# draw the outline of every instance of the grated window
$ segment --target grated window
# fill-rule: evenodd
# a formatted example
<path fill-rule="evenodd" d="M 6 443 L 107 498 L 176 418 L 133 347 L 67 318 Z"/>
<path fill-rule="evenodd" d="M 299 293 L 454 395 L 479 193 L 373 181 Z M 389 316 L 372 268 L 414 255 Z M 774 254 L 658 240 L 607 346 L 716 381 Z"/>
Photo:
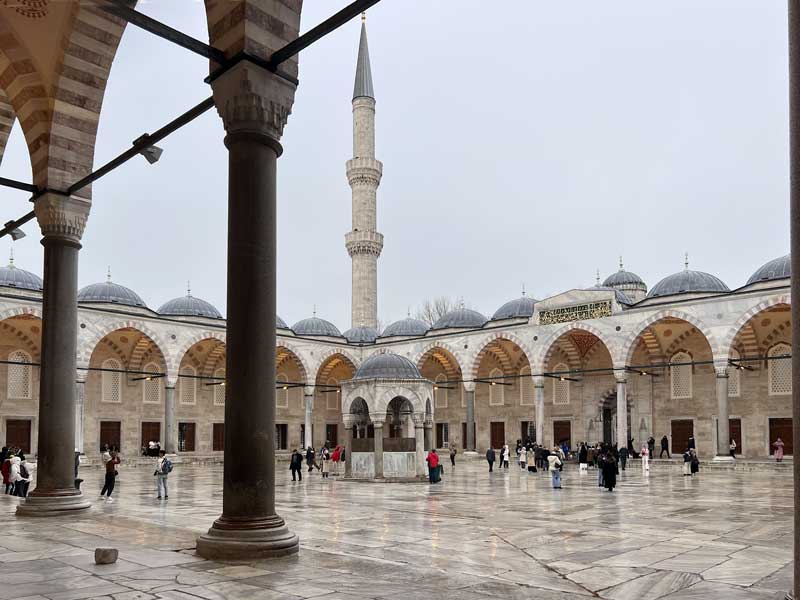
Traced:
<path fill-rule="evenodd" d="M 115 359 L 108 359 L 102 363 L 102 368 L 107 370 L 102 371 L 102 402 L 117 403 L 121 403 L 121 381 L 122 383 L 121 363 Z"/>
<path fill-rule="evenodd" d="M 192 367 L 188 366 L 180 369 L 180 374 L 186 377 L 179 377 L 180 393 L 180 404 L 194 405 L 196 402 L 196 379 L 193 377 L 196 376 L 196 370 Z"/>
<path fill-rule="evenodd" d="M 143 403 L 161 403 L 162 378 L 154 378 L 150 380 L 143 379 Z M 144 371 L 151 373 L 161 372 L 160 368 L 154 363 L 150 363 L 145 366 Z"/>
<path fill-rule="evenodd" d="M 32 361 L 30 355 L 21 350 L 17 350 L 9 354 L 7 395 L 9 398 L 24 399 L 31 399 L 32 395 Z M 23 364 L 13 364 L 15 363 L 25 363 Z"/>
<path fill-rule="evenodd" d="M 214 405 L 224 406 L 225 402 L 225 393 L 226 387 L 223 380 L 223 383 L 214 386 Z M 214 376 L 218 378 L 222 378 L 224 381 L 225 375 L 225 369 L 220 368 L 214 372 Z M 218 381 L 213 382 L 218 384 Z"/>
<path fill-rule="evenodd" d="M 566 380 L 562 380 L 557 377 L 553 379 L 553 403 L 556 405 L 565 405 L 570 403 L 570 381 Z M 569 370 L 568 366 L 563 363 L 558 363 L 553 370 L 555 372 L 564 372 Z"/>
<path fill-rule="evenodd" d="M 728 368 L 728 397 L 739 397 L 741 394 L 741 371 L 733 366 Z M 736 349 L 731 350 L 730 359 L 736 360 L 742 357 Z"/>
<path fill-rule="evenodd" d="M 526 366 L 521 369 L 519 373 L 520 375 L 520 405 L 527 406 L 531 406 L 535 404 L 534 395 L 534 389 L 533 382 L 531 375 L 530 367 Z"/>
<path fill-rule="evenodd" d="M 326 398 L 326 406 L 327 410 L 338 410 L 339 406 L 338 399 L 339 401 L 339 389 L 337 388 L 336 390 L 332 390 L 325 394 Z M 328 386 L 338 386 L 339 384 L 338 380 L 334 378 L 329 378 L 326 382 Z"/>
<path fill-rule="evenodd" d="M 768 352 L 768 363 L 769 395 L 783 395 L 792 393 L 792 378 L 791 359 L 789 355 L 791 354 L 791 348 L 788 344 L 780 343 L 772 347 Z M 774 358 L 785 356 L 787 358 Z"/>
<path fill-rule="evenodd" d="M 278 373 L 276 376 L 276 408 L 288 408 L 289 393 L 288 384 L 288 378 L 285 373 Z"/>
<path fill-rule="evenodd" d="M 671 399 L 683 399 L 692 397 L 693 377 L 693 366 L 690 364 L 675 364 L 678 363 L 687 363 L 692 361 L 692 357 L 688 353 L 682 352 L 678 352 L 672 356 L 671 361 L 670 372 Z"/>

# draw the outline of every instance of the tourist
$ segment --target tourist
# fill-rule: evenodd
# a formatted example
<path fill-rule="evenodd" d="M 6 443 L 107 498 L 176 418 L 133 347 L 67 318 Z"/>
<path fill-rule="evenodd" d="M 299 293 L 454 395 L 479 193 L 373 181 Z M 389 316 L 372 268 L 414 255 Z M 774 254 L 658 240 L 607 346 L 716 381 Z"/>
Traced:
<path fill-rule="evenodd" d="M 493 465 L 495 461 L 495 452 L 493 448 L 489 447 L 486 453 L 486 459 L 489 465 L 489 473 L 493 472 Z"/>
<path fill-rule="evenodd" d="M 510 450 L 507 444 L 504 444 L 501 453 L 501 465 L 504 469 L 508 469 L 509 465 Z"/>
<path fill-rule="evenodd" d="M 691 466 L 690 470 L 692 475 L 699 472 L 699 460 L 695 449 L 690 449 L 691 459 Z"/>
<path fill-rule="evenodd" d="M 301 453 L 296 449 L 294 449 L 291 455 L 290 460 L 290 468 L 292 476 L 292 481 L 302 481 L 302 469 L 303 457 Z"/>
<path fill-rule="evenodd" d="M 159 456 L 156 462 L 156 468 L 154 474 L 157 484 L 157 499 L 162 499 L 162 488 L 163 490 L 163 498 L 168 500 L 168 492 L 167 479 L 169 474 L 173 468 L 172 462 L 166 457 L 166 451 L 162 449 L 158 450 Z"/>
<path fill-rule="evenodd" d="M 777 462 L 782 462 L 784 455 L 784 448 L 785 444 L 780 437 L 777 437 L 776 441 L 772 444 L 774 448 L 774 456 Z"/>
<path fill-rule="evenodd" d="M 23 462 L 24 455 L 16 455 L 11 458 L 10 465 L 10 472 L 9 479 L 13 487 L 12 495 L 22 497 L 26 497 L 30 481 L 29 474 Z"/>
<path fill-rule="evenodd" d="M 540 453 L 542 468 L 545 472 L 549 470 L 549 460 L 550 452 L 546 447 L 542 446 L 540 448 Z"/>
<path fill-rule="evenodd" d="M 322 478 L 326 479 L 329 477 L 330 467 L 329 460 L 330 462 L 330 454 L 328 450 L 327 446 L 323 446 L 320 450 L 319 455 L 320 463 L 319 468 L 322 475 Z"/>
<path fill-rule="evenodd" d="M 523 470 L 527 467 L 527 461 L 526 457 L 527 453 L 525 446 L 520 444 L 518 451 L 518 459 L 520 468 Z"/>
<path fill-rule="evenodd" d="M 612 454 L 608 453 L 601 463 L 601 470 L 603 477 L 603 485 L 607 488 L 609 492 L 613 492 L 613 490 L 616 485 L 617 465 Z"/>
<path fill-rule="evenodd" d="M 737 457 L 735 456 L 737 445 L 734 439 L 732 438 L 730 439 L 729 450 L 731 458 L 735 459 Z"/>
<path fill-rule="evenodd" d="M 341 458 L 341 449 L 339 445 L 337 445 L 334 450 L 331 454 L 331 460 L 333 464 L 333 470 L 335 475 L 339 475 L 339 465 Z"/>
<path fill-rule="evenodd" d="M 527 469 L 529 473 L 537 473 L 536 461 L 537 463 L 536 453 L 532 447 L 526 452 L 527 462 Z"/>
<path fill-rule="evenodd" d="M 4 494 L 10 494 L 12 486 L 10 481 L 11 449 L 4 449 L 4 458 L 0 466 L 0 472 L 2 474 L 4 489 Z"/>
<path fill-rule="evenodd" d="M 105 466 L 107 462 L 111 459 L 111 456 L 108 445 L 103 445 L 101 449 L 101 459 L 104 466 Z"/>
<path fill-rule="evenodd" d="M 669 450 L 669 440 L 665 434 L 661 439 L 660 443 L 661 445 L 661 450 L 659 458 L 663 458 L 665 451 L 669 460 L 671 458 Z"/>
<path fill-rule="evenodd" d="M 449 452 L 451 464 L 452 468 L 454 469 L 456 465 L 456 461 L 457 447 L 455 443 L 451 441 L 449 448 Z"/>
<path fill-rule="evenodd" d="M 552 453 L 548 456 L 549 470 L 551 471 L 552 479 L 552 485 L 553 489 L 562 489 L 561 480 L 561 471 L 563 467 L 563 462 L 559 456 L 557 447 L 554 447 Z"/>
<path fill-rule="evenodd" d="M 620 466 L 623 472 L 626 470 L 626 465 L 628 457 L 628 448 L 624 446 L 618 450 L 618 454 Z"/>
<path fill-rule="evenodd" d="M 319 471 L 319 467 L 320 468 L 316 461 L 316 456 L 315 451 L 312 446 L 308 446 L 306 453 L 306 460 L 308 468 L 308 473 L 312 472 L 315 465 Z"/>
<path fill-rule="evenodd" d="M 648 439 L 647 443 L 649 456 L 652 457 L 654 456 L 655 448 L 655 438 L 651 435 Z"/>
<path fill-rule="evenodd" d="M 110 503 L 114 501 L 111 496 L 115 486 L 115 479 L 118 474 L 116 467 L 121 461 L 116 451 L 107 452 L 107 449 L 104 455 L 108 453 L 108 460 L 105 460 L 105 478 L 104 485 L 101 491 L 100 498 Z"/>
<path fill-rule="evenodd" d="M 692 457 L 690 448 L 687 448 L 683 454 L 683 476 L 692 476 L 691 465 Z"/>
<path fill-rule="evenodd" d="M 690 435 L 688 439 L 688 448 L 691 449 L 696 449 L 695 439 L 693 435 Z"/>
<path fill-rule="evenodd" d="M 579 470 L 584 471 L 588 469 L 588 450 L 585 443 L 581 443 L 579 451 Z"/>
<path fill-rule="evenodd" d="M 642 467 L 645 472 L 649 471 L 649 449 L 647 443 L 642 443 L 641 454 Z"/>
<path fill-rule="evenodd" d="M 426 457 L 426 461 L 428 464 L 429 481 L 431 484 L 439 482 L 441 479 L 439 473 L 439 457 L 435 449 L 431 449 Z"/>
<path fill-rule="evenodd" d="M 604 462 L 606 459 L 606 450 L 604 445 L 600 445 L 599 450 L 595 454 L 596 466 L 598 478 L 598 487 L 604 487 L 604 475 L 602 467 Z"/>

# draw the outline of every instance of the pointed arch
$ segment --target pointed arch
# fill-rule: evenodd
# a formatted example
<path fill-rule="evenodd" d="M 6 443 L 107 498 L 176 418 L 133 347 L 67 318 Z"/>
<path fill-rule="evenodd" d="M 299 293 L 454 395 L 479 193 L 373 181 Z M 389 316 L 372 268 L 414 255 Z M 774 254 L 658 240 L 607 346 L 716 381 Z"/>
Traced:
<path fill-rule="evenodd" d="M 616 365 L 614 360 L 616 344 L 602 331 L 593 325 L 579 321 L 564 324 L 551 333 L 544 341 L 538 353 L 532 366 L 536 370 L 546 370 L 555 348 L 559 346 L 562 338 L 566 338 L 566 346 L 562 350 L 568 355 L 571 369 L 579 368 L 584 355 L 591 347 L 582 350 L 568 335 L 572 331 L 591 333 L 608 351 L 612 360 L 612 364 Z"/>
<path fill-rule="evenodd" d="M 446 365 L 442 363 L 446 370 L 450 369 L 453 375 L 463 374 L 465 369 L 461 366 L 465 364 L 464 359 L 455 348 L 446 342 L 439 340 L 426 344 L 416 355 L 412 360 L 421 370 L 429 354 L 435 354 L 436 349 L 446 352 L 447 363 L 453 363 Z M 441 363 L 441 359 L 437 358 L 437 360 Z"/>
<path fill-rule="evenodd" d="M 316 365 L 314 382 L 319 383 L 325 381 L 329 374 L 331 369 L 335 367 L 338 363 L 333 359 L 337 358 L 342 361 L 349 364 L 354 373 L 358 369 L 359 363 L 355 356 L 347 350 L 342 348 L 333 348 L 321 354 L 318 358 Z"/>
<path fill-rule="evenodd" d="M 315 371 L 312 370 L 304 354 L 298 345 L 291 341 L 284 338 L 278 338 L 276 346 L 276 362 L 281 363 L 280 350 L 282 347 L 287 353 L 292 355 L 298 365 L 303 379 L 303 383 L 308 384 L 312 383 L 311 376 Z"/>
<path fill-rule="evenodd" d="M 715 336 L 707 324 L 697 317 L 687 312 L 673 309 L 665 309 L 651 315 L 638 323 L 624 342 L 615 360 L 620 367 L 631 363 L 638 339 L 649 327 L 665 319 L 678 319 L 693 325 L 705 338 L 711 350 L 712 359 L 716 360 L 721 354 Z"/>
<path fill-rule="evenodd" d="M 495 343 L 499 341 L 505 341 L 513 344 L 520 348 L 521 354 L 530 365 L 534 357 L 534 350 L 521 337 L 511 332 L 501 331 L 503 332 L 493 332 L 481 338 L 474 344 L 475 350 L 466 360 L 465 364 L 470 367 L 469 376 L 474 378 L 478 376 L 478 369 L 483 358 Z M 504 370 L 511 372 L 516 365 L 510 364 L 504 366 Z"/>
<path fill-rule="evenodd" d="M 754 318 L 759 314 L 779 306 L 790 306 L 790 296 L 787 294 L 781 294 L 760 301 L 752 306 L 739 317 L 733 326 L 728 329 L 721 342 L 721 348 L 727 352 L 731 350 L 736 342 L 738 337 L 742 337 L 742 346 L 745 356 L 754 355 L 758 350 L 758 343 L 754 331 L 747 332 L 747 327 L 751 325 Z"/>
<path fill-rule="evenodd" d="M 168 355 L 168 372 L 176 375 L 185 355 L 194 345 L 205 340 L 216 340 L 226 344 L 226 336 L 224 331 L 214 330 L 207 330 L 196 334 L 186 340 L 172 352 Z"/>
<path fill-rule="evenodd" d="M 169 347 L 168 343 L 158 332 L 143 321 L 132 319 L 118 320 L 91 325 L 79 332 L 78 349 L 78 358 L 77 362 L 79 367 L 88 367 L 95 349 L 103 339 L 113 332 L 124 329 L 132 329 L 147 336 L 158 349 L 162 356 L 167 359 L 164 349 Z M 166 365 L 169 370 L 168 359 Z"/>

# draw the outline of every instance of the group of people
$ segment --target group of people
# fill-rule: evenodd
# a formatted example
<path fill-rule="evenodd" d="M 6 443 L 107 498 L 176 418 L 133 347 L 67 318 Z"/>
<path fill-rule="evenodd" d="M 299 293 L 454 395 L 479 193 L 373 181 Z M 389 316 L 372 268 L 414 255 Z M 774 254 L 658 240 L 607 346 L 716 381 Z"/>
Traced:
<path fill-rule="evenodd" d="M 565 462 L 569 456 L 568 451 L 562 446 L 556 445 L 550 449 L 529 441 L 525 442 L 518 440 L 515 452 L 520 469 L 526 470 L 530 473 L 536 473 L 540 470 L 551 472 L 553 489 L 561 489 L 561 473 Z M 509 446 L 506 444 L 498 451 L 491 447 L 487 449 L 485 456 L 489 467 L 489 472 L 493 472 L 495 462 L 498 462 L 498 469 L 508 469 L 511 455 Z"/>
<path fill-rule="evenodd" d="M 331 450 L 327 441 L 317 453 L 310 445 L 306 450 L 305 457 L 296 447 L 292 452 L 290 456 L 289 466 L 292 476 L 292 481 L 302 481 L 303 460 L 305 460 L 309 474 L 315 468 L 319 471 L 324 479 L 328 479 L 331 472 L 338 475 L 340 470 L 340 465 L 345 462 L 345 448 L 337 444 L 333 450 Z"/>
<path fill-rule="evenodd" d="M 4 493 L 10 495 L 21 497 L 27 497 L 28 491 L 30 486 L 32 466 L 26 462 L 25 456 L 22 450 L 17 447 L 3 447 L 0 451 L 0 470 L 3 479 Z"/>

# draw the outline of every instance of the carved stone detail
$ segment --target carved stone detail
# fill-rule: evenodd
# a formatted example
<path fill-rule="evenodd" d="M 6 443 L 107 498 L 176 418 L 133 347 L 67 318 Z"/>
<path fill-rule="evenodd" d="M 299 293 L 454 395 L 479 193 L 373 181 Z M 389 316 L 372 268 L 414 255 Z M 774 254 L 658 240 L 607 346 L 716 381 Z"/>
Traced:
<path fill-rule="evenodd" d="M 64 238 L 77 243 L 81 241 L 91 207 L 91 203 L 76 197 L 51 193 L 47 193 L 34 200 L 34 211 L 42 232 L 43 236 Z"/>

